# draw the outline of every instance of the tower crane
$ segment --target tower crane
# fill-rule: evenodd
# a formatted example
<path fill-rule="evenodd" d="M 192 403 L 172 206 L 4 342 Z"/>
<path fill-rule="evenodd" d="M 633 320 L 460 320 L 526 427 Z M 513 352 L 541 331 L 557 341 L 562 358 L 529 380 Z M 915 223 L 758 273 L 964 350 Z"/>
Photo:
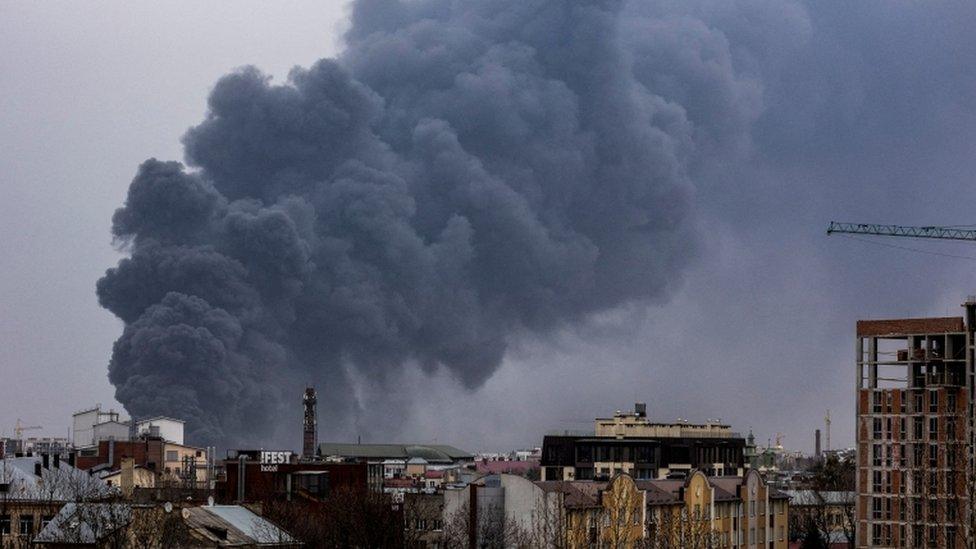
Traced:
<path fill-rule="evenodd" d="M 15 435 L 18 440 L 22 439 L 22 435 L 24 431 L 34 430 L 38 430 L 44 428 L 41 426 L 27 426 L 23 424 L 22 420 L 18 417 L 15 427 L 14 431 Z"/>
<path fill-rule="evenodd" d="M 828 236 L 835 233 L 917 238 L 953 240 L 976 241 L 976 229 L 968 229 L 949 226 L 912 226 L 854 223 L 844 223 L 831 221 L 828 226 L 827 231 Z"/>

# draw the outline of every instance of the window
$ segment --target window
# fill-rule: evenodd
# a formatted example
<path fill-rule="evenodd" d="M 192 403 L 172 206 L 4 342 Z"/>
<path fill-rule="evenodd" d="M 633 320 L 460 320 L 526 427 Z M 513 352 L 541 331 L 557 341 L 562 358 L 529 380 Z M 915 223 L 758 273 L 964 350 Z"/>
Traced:
<path fill-rule="evenodd" d="M 893 418 L 890 417 L 886 418 L 886 437 L 889 441 L 892 437 L 892 433 L 893 431 L 892 424 L 892 419 Z"/>
<path fill-rule="evenodd" d="M 906 453 L 907 449 L 905 444 L 899 444 L 899 467 L 904 468 L 907 466 L 907 455 Z M 904 483 L 901 484 L 904 485 Z"/>
<path fill-rule="evenodd" d="M 924 411 L 923 400 L 924 400 L 922 392 L 916 392 L 914 395 L 914 402 L 913 411 L 916 413 L 921 413 Z"/>
<path fill-rule="evenodd" d="M 938 417 L 930 417 L 929 420 L 929 440 L 938 440 Z"/>
<path fill-rule="evenodd" d="M 882 482 L 882 476 L 881 471 L 873 470 L 872 487 L 872 491 L 876 493 L 881 492 Z"/>
<path fill-rule="evenodd" d="M 938 411 L 939 394 L 937 390 L 929 391 L 929 413 L 937 413 Z"/>
<path fill-rule="evenodd" d="M 176 461 L 180 460 L 178 452 L 173 450 L 167 450 L 165 454 L 166 454 L 166 456 L 165 460 L 168 461 Z"/>
<path fill-rule="evenodd" d="M 885 467 L 892 467 L 893 457 L 893 446 L 889 444 L 885 446 Z"/>
<path fill-rule="evenodd" d="M 918 416 L 913 418 L 913 438 L 916 440 L 921 440 L 923 437 L 923 423 L 924 421 L 922 417 Z"/>
<path fill-rule="evenodd" d="M 875 497 L 872 500 L 872 518 L 879 521 L 882 517 L 882 503 L 881 498 Z"/>
<path fill-rule="evenodd" d="M 873 418 L 873 439 L 878 440 L 882 438 L 882 418 Z"/>
<path fill-rule="evenodd" d="M 33 515 L 21 515 L 19 521 L 19 534 L 23 536 L 27 536 L 33 534 Z"/>
<path fill-rule="evenodd" d="M 898 419 L 899 427 L 899 439 L 904 441 L 907 437 L 906 429 L 907 427 L 907 418 L 903 417 Z"/>
<path fill-rule="evenodd" d="M 0 535 L 7 535 L 11 534 L 11 518 L 9 514 L 0 515 Z"/>
<path fill-rule="evenodd" d="M 881 391 L 874 391 L 872 394 L 872 409 L 873 413 L 882 413 L 882 406 Z"/>
<path fill-rule="evenodd" d="M 45 528 L 53 519 L 53 515 L 43 515 L 41 521 L 41 529 Z"/>
<path fill-rule="evenodd" d="M 946 413 L 955 413 L 956 409 L 956 393 L 947 393 L 946 409 Z"/>
<path fill-rule="evenodd" d="M 946 417 L 945 421 L 946 439 L 950 441 L 956 440 L 956 417 Z"/>

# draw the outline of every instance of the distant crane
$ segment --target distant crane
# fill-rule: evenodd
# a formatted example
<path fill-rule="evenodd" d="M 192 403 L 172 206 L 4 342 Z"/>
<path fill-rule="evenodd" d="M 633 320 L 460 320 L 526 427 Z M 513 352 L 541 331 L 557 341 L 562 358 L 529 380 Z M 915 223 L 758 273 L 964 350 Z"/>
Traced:
<path fill-rule="evenodd" d="M 917 238 L 972 241 L 976 241 L 976 229 L 968 229 L 949 226 L 912 226 L 835 222 L 831 221 L 828 226 L 827 231 L 828 236 L 835 233 Z"/>
<path fill-rule="evenodd" d="M 38 430 L 44 428 L 41 426 L 29 426 L 23 425 L 22 421 L 19 417 L 16 421 L 14 432 L 17 440 L 22 439 L 22 435 L 24 431 L 33 430 Z"/>

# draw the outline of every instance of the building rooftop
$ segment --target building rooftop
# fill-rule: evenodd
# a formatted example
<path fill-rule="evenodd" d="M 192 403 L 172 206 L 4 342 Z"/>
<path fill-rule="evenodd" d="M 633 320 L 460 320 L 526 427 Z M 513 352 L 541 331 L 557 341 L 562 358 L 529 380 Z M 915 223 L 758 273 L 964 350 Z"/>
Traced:
<path fill-rule="evenodd" d="M 31 500 L 68 501 L 103 497 L 111 494 L 111 488 L 97 478 L 91 476 L 87 473 L 69 465 L 62 459 L 55 468 L 53 455 L 49 460 L 47 468 L 43 468 L 43 456 L 36 455 L 29 457 L 11 457 L 0 459 L 0 483 L 6 491 L 6 499 Z M 41 465 L 40 476 L 36 474 L 38 465 Z"/>
<path fill-rule="evenodd" d="M 857 336 L 864 337 L 894 336 L 918 334 L 951 333 L 961 333 L 966 332 L 963 317 L 931 317 L 929 318 L 915 318 L 880 320 L 859 320 L 856 324 Z"/>
<path fill-rule="evenodd" d="M 131 506 L 119 503 L 78 503 L 70 502 L 65 504 L 56 516 L 38 534 L 33 540 L 35 544 L 74 545 L 95 545 L 121 528 L 129 524 L 132 514 Z"/>
<path fill-rule="evenodd" d="M 441 445 L 366 444 L 338 443 L 320 443 L 319 448 L 319 455 L 324 457 L 339 456 L 381 460 L 394 459 L 408 460 L 414 458 L 421 458 L 430 463 L 451 463 L 459 461 L 469 461 L 473 459 L 473 454 L 451 446 Z"/>
<path fill-rule="evenodd" d="M 223 541 L 222 545 L 231 545 L 230 541 L 231 535 L 242 544 L 271 544 L 296 543 L 295 538 L 274 524 L 242 506 L 236 505 L 215 505 L 188 508 L 185 516 L 188 526 L 198 526 L 197 531 L 203 533 L 212 535 L 214 527 L 227 531 L 227 540 L 216 539 L 213 541 Z"/>

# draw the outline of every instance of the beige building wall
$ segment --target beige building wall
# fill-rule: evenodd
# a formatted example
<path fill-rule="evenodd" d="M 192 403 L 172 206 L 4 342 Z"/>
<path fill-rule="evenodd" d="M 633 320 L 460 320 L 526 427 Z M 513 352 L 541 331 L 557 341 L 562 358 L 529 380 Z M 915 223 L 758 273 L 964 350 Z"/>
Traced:
<path fill-rule="evenodd" d="M 195 463 L 196 471 L 196 482 L 208 482 L 207 457 L 205 449 L 166 442 L 164 445 L 164 462 L 162 472 L 162 480 L 167 481 L 176 481 L 181 480 L 181 475 L 184 465 L 184 459 L 188 458 Z"/>

